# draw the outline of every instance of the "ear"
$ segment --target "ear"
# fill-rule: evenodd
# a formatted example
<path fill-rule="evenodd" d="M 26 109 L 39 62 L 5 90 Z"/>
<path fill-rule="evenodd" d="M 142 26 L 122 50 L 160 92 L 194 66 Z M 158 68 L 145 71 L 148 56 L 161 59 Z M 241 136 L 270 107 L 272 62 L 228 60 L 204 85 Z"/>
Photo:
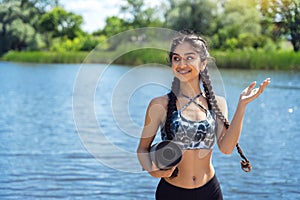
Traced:
<path fill-rule="evenodd" d="M 207 59 L 205 59 L 205 60 L 201 62 L 199 68 L 200 72 L 202 72 L 205 68 L 207 65 Z"/>

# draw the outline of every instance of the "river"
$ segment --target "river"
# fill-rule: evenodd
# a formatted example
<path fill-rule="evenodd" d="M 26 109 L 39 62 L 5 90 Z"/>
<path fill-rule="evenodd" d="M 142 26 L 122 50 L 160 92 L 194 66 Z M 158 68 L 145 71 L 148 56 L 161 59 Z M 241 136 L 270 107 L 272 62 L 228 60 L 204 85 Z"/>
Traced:
<path fill-rule="evenodd" d="M 112 65 L 108 67 L 103 75 L 91 87 L 95 87 L 94 94 L 88 93 L 92 80 L 99 75 L 91 73 L 84 81 L 79 81 L 82 65 L 66 64 L 27 64 L 0 62 L 0 199 L 118 199 L 122 200 L 147 199 L 154 199 L 154 193 L 158 180 L 143 172 L 138 165 L 135 154 L 146 108 L 151 98 L 165 94 L 170 80 L 169 71 L 164 68 L 154 67 L 152 72 L 146 65 L 146 71 L 141 68 L 131 71 L 132 67 Z M 298 148 L 300 143 L 300 73 L 291 71 L 235 70 L 220 69 L 224 87 L 218 85 L 215 90 L 226 97 L 229 110 L 229 118 L 232 118 L 240 92 L 252 81 L 262 82 L 266 77 L 271 77 L 271 83 L 262 95 L 247 107 L 240 143 L 253 166 L 252 172 L 246 173 L 240 170 L 239 157 L 236 152 L 230 155 L 221 154 L 216 146 L 214 150 L 213 163 L 224 194 L 224 199 L 238 200 L 243 199 L 267 199 L 272 200 L 300 198 L 300 164 Z M 106 65 L 90 65 L 89 69 L 105 69 Z M 92 102 L 84 103 L 85 94 L 90 95 Z M 162 78 L 166 74 L 166 79 Z"/>

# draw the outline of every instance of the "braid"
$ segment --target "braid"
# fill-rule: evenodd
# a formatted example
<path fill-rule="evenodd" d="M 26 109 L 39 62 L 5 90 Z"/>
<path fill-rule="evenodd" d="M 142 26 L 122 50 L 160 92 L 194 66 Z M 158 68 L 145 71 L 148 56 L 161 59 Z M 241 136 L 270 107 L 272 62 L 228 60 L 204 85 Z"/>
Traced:
<path fill-rule="evenodd" d="M 176 106 L 177 96 L 179 92 L 180 84 L 180 82 L 178 78 L 174 77 L 172 84 L 171 90 L 168 94 L 168 99 L 167 114 L 165 124 L 165 130 L 167 137 L 168 140 L 172 140 L 173 138 L 173 136 L 171 132 L 171 129 L 172 115 L 175 110 L 177 110 Z M 171 176 L 169 177 L 172 178 L 177 177 L 179 169 L 176 167 Z"/>
<path fill-rule="evenodd" d="M 230 125 L 229 121 L 225 118 L 220 109 L 217 103 L 217 101 L 214 92 L 212 88 L 211 81 L 208 72 L 207 68 L 205 68 L 201 73 L 202 80 L 203 86 L 208 103 L 209 109 L 212 109 L 213 111 L 219 119 L 223 122 L 226 129 L 228 129 Z M 242 159 L 241 162 L 241 166 L 244 171 L 247 172 L 251 171 L 251 166 L 249 161 L 245 156 L 242 151 L 242 150 L 237 142 L 236 147 L 238 152 Z"/>
<path fill-rule="evenodd" d="M 210 107 L 214 112 L 219 119 L 224 123 L 224 125 L 226 128 L 227 129 L 229 128 L 230 124 L 226 118 L 225 118 L 217 104 L 217 101 L 214 92 L 212 88 L 211 81 L 208 72 L 207 68 L 206 68 L 201 72 L 201 76 L 204 78 L 202 80 L 205 93 L 206 97 L 207 97 L 208 103 Z"/>
<path fill-rule="evenodd" d="M 189 42 L 197 51 L 199 53 L 201 62 L 205 61 L 209 56 L 205 40 L 196 34 L 188 32 L 183 32 L 179 36 L 173 39 L 170 50 L 169 55 L 169 61 L 172 66 L 172 59 L 173 53 L 176 47 L 184 42 Z M 218 106 L 216 98 L 211 85 L 211 81 L 206 67 L 199 75 L 199 80 L 202 80 L 203 84 L 204 91 L 207 98 L 208 108 L 213 111 L 218 118 L 223 122 L 227 130 L 230 125 L 229 121 L 225 118 Z M 173 136 L 171 133 L 171 127 L 172 115 L 176 108 L 176 101 L 177 99 L 176 94 L 178 96 L 180 83 L 179 79 L 175 77 L 172 84 L 172 88 L 168 96 L 169 100 L 168 101 L 168 106 L 166 120 L 165 125 L 165 129 L 168 140 L 172 140 Z M 251 171 L 251 166 L 249 161 L 244 155 L 238 143 L 236 145 L 237 150 L 243 160 L 241 161 L 242 169 L 247 172 Z"/>
<path fill-rule="evenodd" d="M 179 92 L 180 82 L 178 78 L 174 77 L 174 79 L 172 83 L 172 87 L 170 92 L 168 94 L 168 104 L 166 120 L 165 125 L 165 129 L 168 140 L 172 140 L 173 139 L 173 135 L 171 133 L 171 127 L 172 115 L 175 110 L 176 110 L 176 106 L 177 96 Z"/>

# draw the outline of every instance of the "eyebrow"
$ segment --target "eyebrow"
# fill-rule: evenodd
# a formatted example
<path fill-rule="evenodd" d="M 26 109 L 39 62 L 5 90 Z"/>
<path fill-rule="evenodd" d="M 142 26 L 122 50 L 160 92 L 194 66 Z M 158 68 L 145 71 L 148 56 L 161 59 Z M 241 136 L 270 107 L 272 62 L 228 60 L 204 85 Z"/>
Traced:
<path fill-rule="evenodd" d="M 184 54 L 185 56 L 188 55 L 196 55 L 196 53 L 192 52 L 188 52 Z M 173 52 L 173 55 L 176 55 L 181 56 L 179 54 Z"/>

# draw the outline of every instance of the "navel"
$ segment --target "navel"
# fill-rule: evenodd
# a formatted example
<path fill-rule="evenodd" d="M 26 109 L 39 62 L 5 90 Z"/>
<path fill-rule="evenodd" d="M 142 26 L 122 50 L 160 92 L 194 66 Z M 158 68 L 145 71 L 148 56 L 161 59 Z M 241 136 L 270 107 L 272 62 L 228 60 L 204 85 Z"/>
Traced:
<path fill-rule="evenodd" d="M 193 176 L 192 179 L 194 181 L 196 181 L 196 176 Z"/>

